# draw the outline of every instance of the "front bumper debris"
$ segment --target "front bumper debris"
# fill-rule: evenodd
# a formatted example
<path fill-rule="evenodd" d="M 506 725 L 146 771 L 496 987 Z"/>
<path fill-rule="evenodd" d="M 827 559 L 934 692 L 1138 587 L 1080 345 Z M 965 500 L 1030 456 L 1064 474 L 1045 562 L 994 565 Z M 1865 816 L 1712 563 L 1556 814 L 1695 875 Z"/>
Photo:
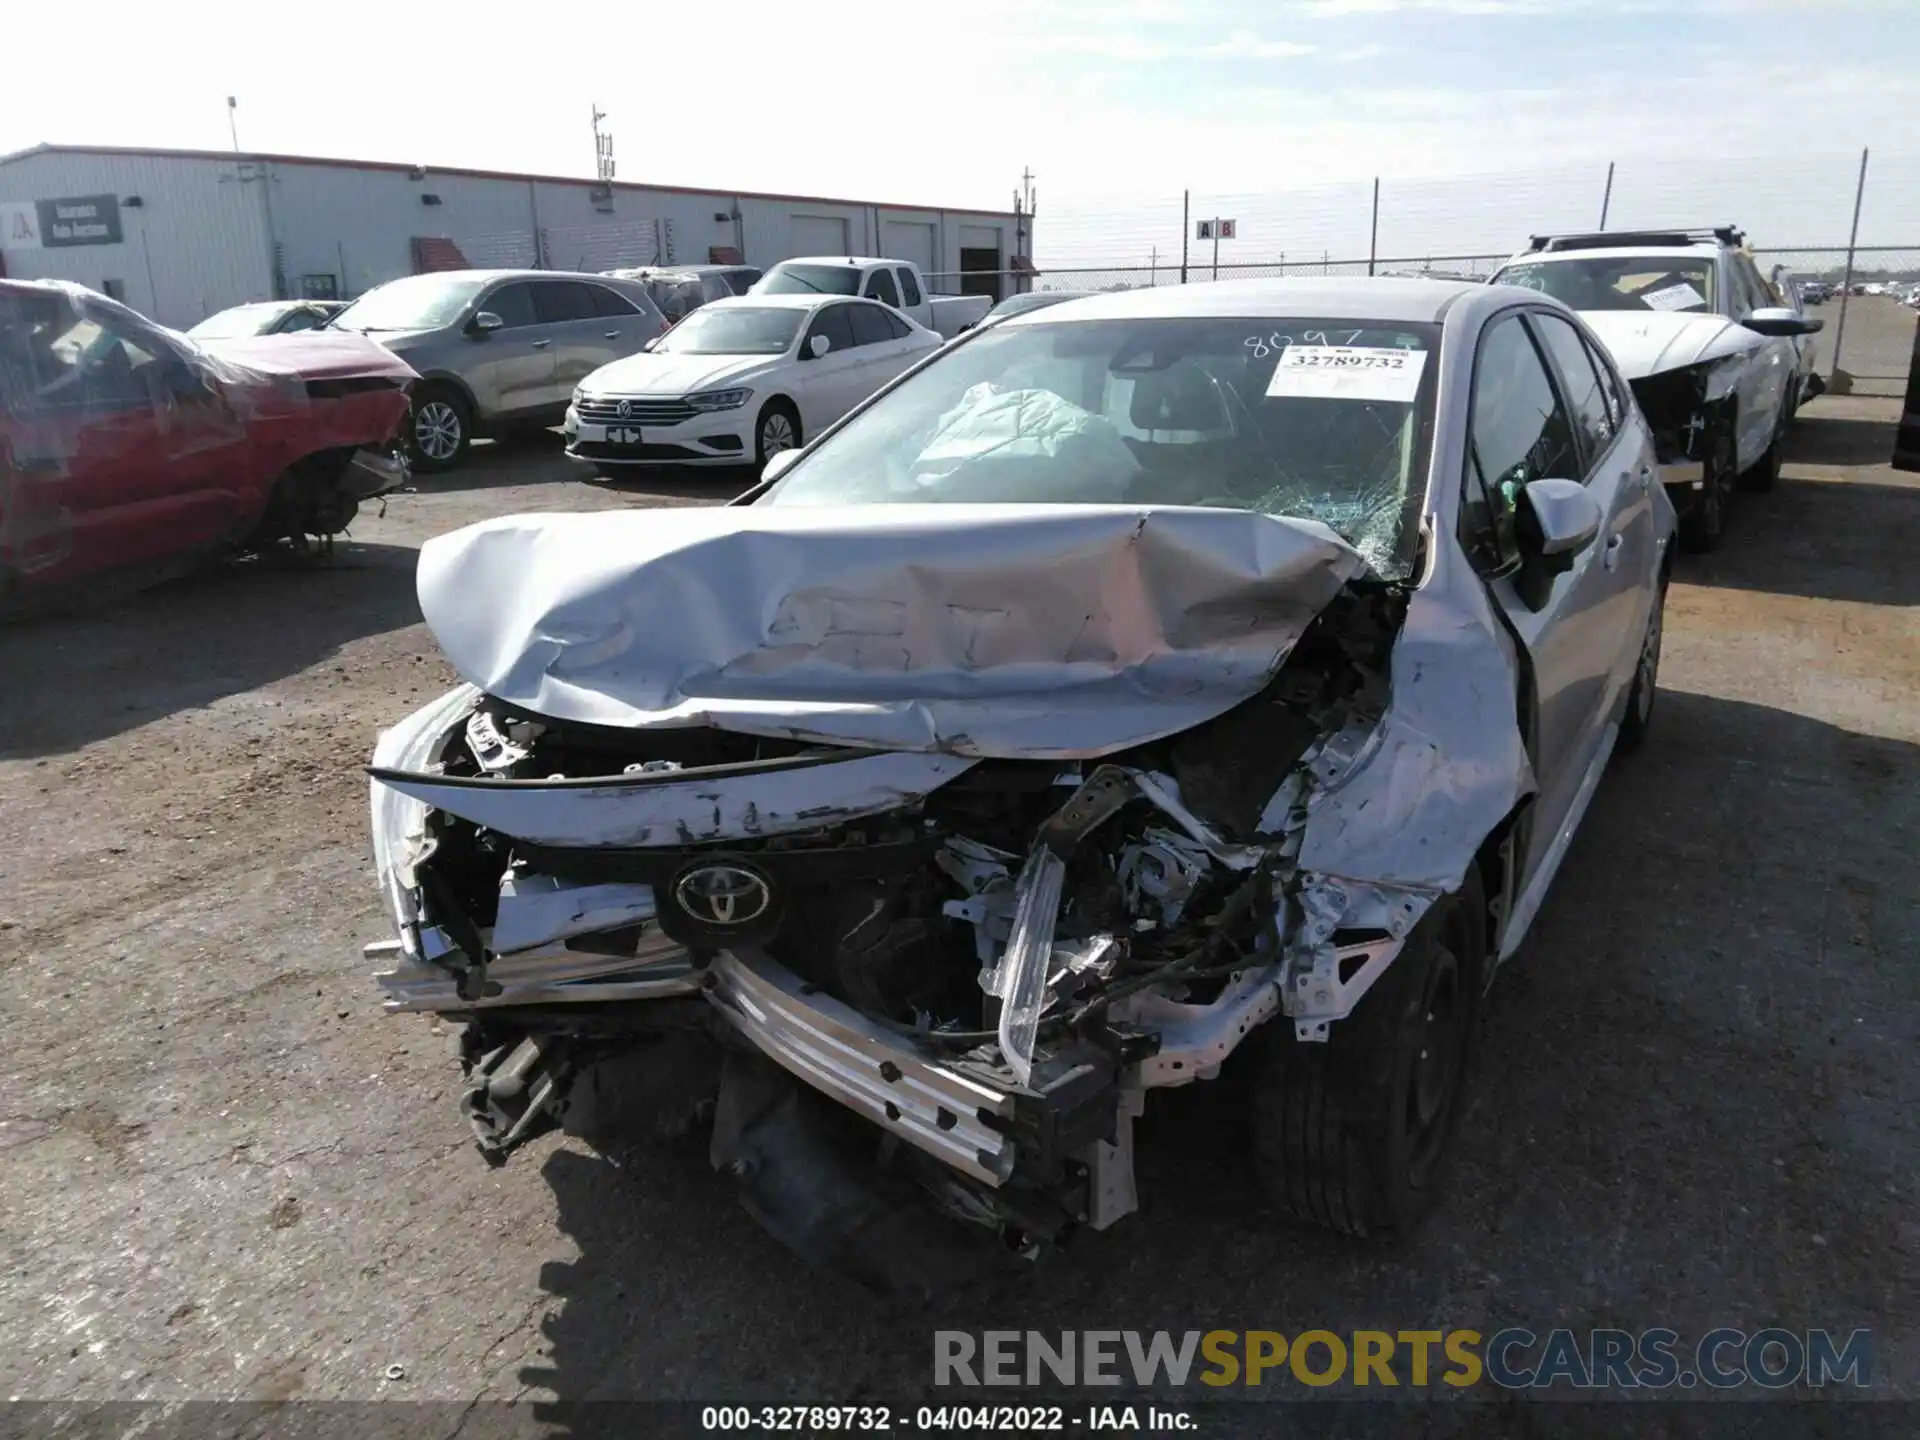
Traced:
<path fill-rule="evenodd" d="M 739 1033 L 800 1079 L 974 1180 L 997 1187 L 1012 1173 L 1015 1149 L 1008 1133 L 1014 1114 L 1013 1097 L 925 1059 L 916 1047 L 824 993 L 810 993 L 803 981 L 765 956 L 722 953 L 713 965 L 710 998 Z"/>

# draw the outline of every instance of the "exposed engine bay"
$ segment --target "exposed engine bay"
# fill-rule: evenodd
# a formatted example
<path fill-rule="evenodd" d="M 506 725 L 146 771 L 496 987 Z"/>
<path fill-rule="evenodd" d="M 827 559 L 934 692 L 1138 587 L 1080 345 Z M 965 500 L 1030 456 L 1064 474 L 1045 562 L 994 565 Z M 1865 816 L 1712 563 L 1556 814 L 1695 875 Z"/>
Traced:
<path fill-rule="evenodd" d="M 603 1146 L 713 1127 L 711 1154 L 759 1220 L 799 1250 L 881 1283 L 875 1225 L 900 1223 L 916 1255 L 938 1247 L 910 1212 L 994 1241 L 998 1255 L 1032 1253 L 1081 1226 L 1108 1227 L 1135 1209 L 1131 1131 L 1147 1090 L 1208 1079 L 1267 1021 L 1290 1025 L 1295 1043 L 1321 1044 L 1390 965 L 1421 915 L 1475 863 L 1475 848 L 1530 784 L 1507 665 L 1486 616 L 1363 574 L 1333 588 L 1269 667 L 1202 723 L 1079 758 L 863 747 L 822 741 L 838 710 L 813 710 L 807 736 L 753 733 L 718 724 L 624 725 L 560 718 L 469 684 L 383 735 L 371 768 L 376 858 L 400 939 L 370 948 L 390 1010 L 437 1012 L 464 1025 L 465 1111 L 481 1150 L 494 1162 L 556 1125 Z M 1457 716 L 1464 728 L 1444 740 L 1422 705 Z M 549 617 L 527 627 L 536 647 L 564 629 Z M 1139 531 L 1121 528 L 1115 555 L 1140 555 Z M 1254 533 L 1286 522 L 1239 516 Z M 607 645 L 574 624 L 597 660 Z"/>

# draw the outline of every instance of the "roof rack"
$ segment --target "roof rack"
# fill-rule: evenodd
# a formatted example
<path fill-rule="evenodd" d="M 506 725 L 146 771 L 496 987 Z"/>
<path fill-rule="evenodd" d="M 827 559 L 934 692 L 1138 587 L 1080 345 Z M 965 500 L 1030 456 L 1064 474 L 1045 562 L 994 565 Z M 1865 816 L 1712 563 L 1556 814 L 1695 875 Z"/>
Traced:
<path fill-rule="evenodd" d="M 1541 234 L 1530 236 L 1527 253 L 1600 248 L 1655 246 L 1678 246 L 1712 241 L 1732 247 L 1742 246 L 1747 238 L 1738 227 L 1729 224 L 1720 226 L 1633 231 L 1595 232 L 1552 235 Z"/>

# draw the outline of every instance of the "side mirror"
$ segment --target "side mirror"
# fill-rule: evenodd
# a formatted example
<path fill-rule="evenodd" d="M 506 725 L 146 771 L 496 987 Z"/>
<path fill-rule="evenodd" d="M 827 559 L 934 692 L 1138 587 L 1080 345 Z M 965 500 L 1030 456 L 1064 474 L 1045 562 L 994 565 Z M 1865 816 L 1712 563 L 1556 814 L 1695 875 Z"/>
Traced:
<path fill-rule="evenodd" d="M 812 358 L 816 359 L 824 357 L 830 351 L 832 343 L 829 337 L 823 334 L 816 334 L 808 341 L 808 352 Z"/>
<path fill-rule="evenodd" d="M 1742 323 L 1746 328 L 1770 337 L 1792 337 L 1816 333 L 1824 328 L 1824 319 L 1804 316 L 1788 307 L 1765 307 L 1753 310 Z"/>
<path fill-rule="evenodd" d="M 788 469 L 799 459 L 802 452 L 798 449 L 791 449 L 778 452 L 767 460 L 761 472 L 761 485 L 768 484 L 775 480 Z M 825 337 L 815 337 L 820 340 Z"/>
<path fill-rule="evenodd" d="M 655 336 L 643 342 L 640 348 L 643 353 L 650 353 L 654 351 L 659 343 L 661 336 Z"/>
<path fill-rule="evenodd" d="M 501 316 L 496 313 L 482 310 L 476 313 L 467 326 L 469 333 L 477 335 L 484 334 L 503 328 L 504 322 Z"/>
<path fill-rule="evenodd" d="M 1514 581 L 1517 594 L 1535 611 L 1545 606 L 1556 576 L 1571 569 L 1578 556 L 1590 547 L 1597 536 L 1603 516 L 1598 503 L 1584 486 L 1571 480 L 1550 478 L 1529 482 L 1522 493 L 1516 514 L 1516 535 L 1523 561 Z"/>

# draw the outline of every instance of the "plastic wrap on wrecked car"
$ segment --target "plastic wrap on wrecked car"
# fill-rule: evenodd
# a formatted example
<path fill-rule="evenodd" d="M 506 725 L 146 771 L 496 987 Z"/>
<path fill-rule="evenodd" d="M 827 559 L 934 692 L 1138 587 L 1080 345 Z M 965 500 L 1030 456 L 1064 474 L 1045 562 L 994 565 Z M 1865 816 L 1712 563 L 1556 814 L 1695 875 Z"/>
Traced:
<path fill-rule="evenodd" d="M 1343 879 L 1442 894 L 1458 889 L 1482 842 L 1535 786 L 1518 721 L 1511 644 L 1495 617 L 1485 588 L 1468 577 L 1437 574 L 1410 598 L 1405 622 L 1392 651 L 1389 705 L 1366 750 L 1337 782 L 1325 786 L 1311 804 L 1299 858 L 1301 870 Z M 1455 546 L 1436 547 L 1435 569 L 1467 567 Z"/>
<path fill-rule="evenodd" d="M 204 344 L 157 325 L 122 304 L 76 284 L 0 282 L 0 572 L 35 580 L 110 564 L 152 560 L 226 536 L 242 535 L 266 507 L 273 482 L 298 460 L 318 452 L 380 446 L 396 437 L 407 410 L 406 385 L 416 376 L 404 362 L 365 337 L 330 334 Z M 95 528 L 92 554 L 76 553 L 76 527 L 84 521 Z"/>
<path fill-rule="evenodd" d="M 1320 524 L 1235 511 L 1128 506 L 894 505 L 850 507 L 712 507 L 585 515 L 526 515 L 484 522 L 427 542 L 417 580 L 423 613 L 451 664 L 472 684 L 534 715 L 604 725 L 711 724 L 741 732 L 865 746 L 990 757 L 1091 758 L 1196 726 L 1259 692 L 1324 605 L 1366 566 L 1351 546 Z"/>

